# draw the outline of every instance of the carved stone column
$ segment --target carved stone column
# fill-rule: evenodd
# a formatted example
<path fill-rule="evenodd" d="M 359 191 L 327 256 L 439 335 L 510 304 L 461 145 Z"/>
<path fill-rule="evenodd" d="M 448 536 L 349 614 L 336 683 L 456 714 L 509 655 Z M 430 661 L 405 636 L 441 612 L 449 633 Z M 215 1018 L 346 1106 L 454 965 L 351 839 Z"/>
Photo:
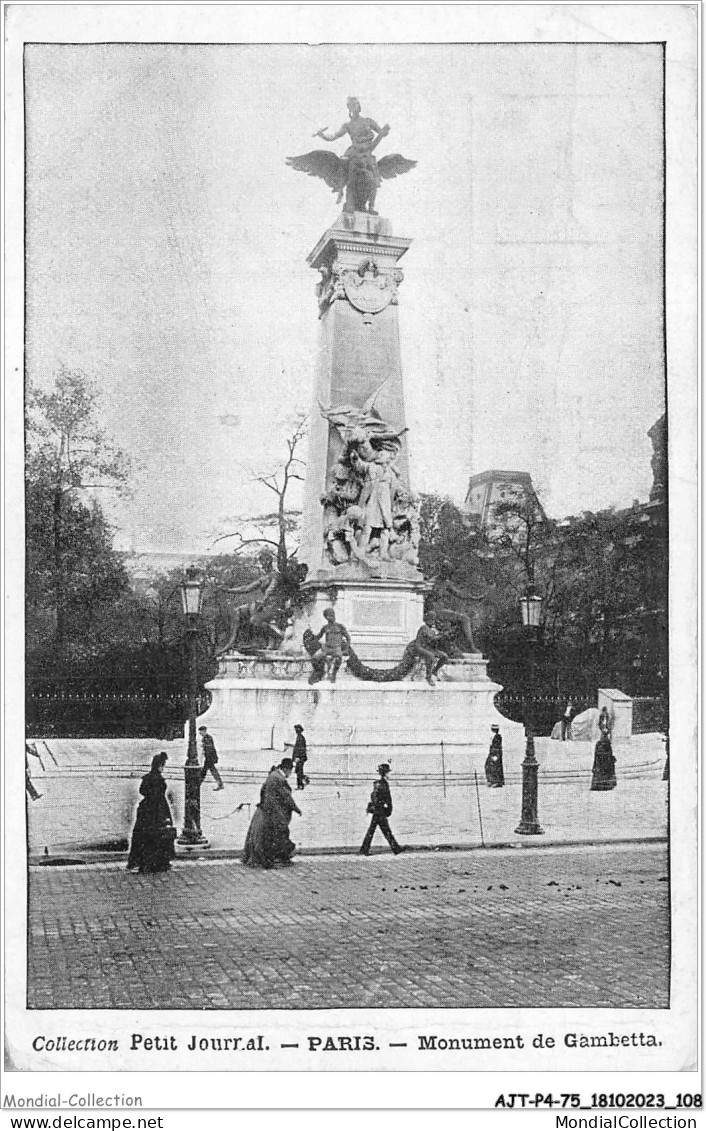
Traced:
<path fill-rule="evenodd" d="M 409 471 L 398 323 L 398 292 L 403 276 L 398 264 L 412 241 L 392 236 L 390 221 L 365 213 L 343 214 L 318 242 L 306 261 L 321 275 L 317 290 L 320 324 L 319 344 L 311 414 L 300 558 L 309 568 L 307 583 L 313 602 L 309 618 L 317 623 L 324 607 L 338 600 L 337 617 L 348 626 L 355 646 L 371 659 L 398 658 L 405 644 L 414 636 L 422 618 L 422 576 L 413 560 L 386 560 L 375 552 L 362 562 L 351 553 L 349 561 L 334 562 L 326 548 L 327 515 L 320 499 L 332 485 L 335 470 L 347 451 L 341 429 L 329 417 L 339 409 L 376 415 L 392 432 L 400 434 L 394 462 L 399 474 L 399 489 L 409 493 Z"/>

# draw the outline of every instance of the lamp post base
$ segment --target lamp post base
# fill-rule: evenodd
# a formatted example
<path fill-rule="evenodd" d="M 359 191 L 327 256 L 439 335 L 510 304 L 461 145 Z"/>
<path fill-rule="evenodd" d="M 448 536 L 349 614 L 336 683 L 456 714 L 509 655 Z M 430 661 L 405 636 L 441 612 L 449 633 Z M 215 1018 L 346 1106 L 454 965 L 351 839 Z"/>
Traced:
<path fill-rule="evenodd" d="M 543 835 L 544 831 L 538 821 L 538 764 L 535 759 L 533 736 L 528 735 L 526 756 L 522 766 L 523 775 L 522 786 L 522 807 L 520 825 L 514 830 L 517 835 Z"/>
<path fill-rule="evenodd" d="M 177 844 L 184 847 L 207 847 L 209 843 L 202 833 L 200 822 L 200 803 L 201 769 L 198 762 L 189 758 L 184 768 L 185 778 L 185 800 L 184 823 L 181 835 L 177 839 Z"/>
<path fill-rule="evenodd" d="M 209 847 L 209 842 L 200 831 L 190 832 L 192 831 L 183 830 L 182 834 L 177 838 L 176 843 L 181 846 L 186 848 L 199 847 Z"/>
<path fill-rule="evenodd" d="M 515 830 L 515 833 L 521 835 L 544 835 L 544 830 L 537 821 L 533 822 L 521 822 Z"/>

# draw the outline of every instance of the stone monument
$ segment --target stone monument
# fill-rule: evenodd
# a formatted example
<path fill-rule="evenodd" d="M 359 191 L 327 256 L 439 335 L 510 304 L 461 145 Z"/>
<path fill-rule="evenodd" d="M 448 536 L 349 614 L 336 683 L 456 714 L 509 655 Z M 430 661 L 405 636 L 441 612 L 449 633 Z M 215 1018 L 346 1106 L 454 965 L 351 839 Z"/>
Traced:
<path fill-rule="evenodd" d="M 236 765 L 245 767 L 245 753 L 280 746 L 300 722 L 323 767 L 338 773 L 343 766 L 364 774 L 394 749 L 396 770 L 423 771 L 425 755 L 444 744 L 448 770 L 469 770 L 469 749 L 482 752 L 490 725 L 498 722 L 508 737 L 521 728 L 498 714 L 492 699 L 501 688 L 487 678 L 487 663 L 480 654 L 449 649 L 432 617 L 424 618 L 424 594 L 430 589 L 418 566 L 419 505 L 410 482 L 397 306 L 403 277 L 399 264 L 413 241 L 393 235 L 391 224 L 373 209 L 381 180 L 411 170 L 416 163 L 395 154 L 377 160 L 371 152 L 390 130 L 361 115 L 358 99 L 348 99 L 350 118 L 335 134 L 321 130 L 316 134 L 329 142 L 348 134 L 351 144 L 341 158 L 323 149 L 287 161 L 293 169 L 323 178 L 345 203 L 342 213 L 318 241 L 306 260 L 319 277 L 316 293 L 320 331 L 313 392 L 299 560 L 308 567 L 301 608 L 285 640 L 275 649 L 246 657 L 228 649 L 220 656 L 218 676 L 207 685 L 214 699 L 203 717 L 220 750 L 234 752 Z"/>

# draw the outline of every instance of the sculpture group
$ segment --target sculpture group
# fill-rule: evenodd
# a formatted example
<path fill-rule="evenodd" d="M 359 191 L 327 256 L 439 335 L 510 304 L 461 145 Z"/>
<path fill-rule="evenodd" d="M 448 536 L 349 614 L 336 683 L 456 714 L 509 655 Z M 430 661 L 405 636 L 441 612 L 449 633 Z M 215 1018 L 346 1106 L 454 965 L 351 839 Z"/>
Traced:
<path fill-rule="evenodd" d="M 325 609 L 324 614 L 325 624 L 317 634 L 307 628 L 304 634 L 304 645 L 313 665 L 308 684 L 314 684 L 326 679 L 335 684 L 341 665 L 345 662 L 348 671 L 356 678 L 369 682 L 394 682 L 414 673 L 415 667 L 420 666 L 424 669 L 427 682 L 433 687 L 436 683 L 436 677 L 446 663 L 453 657 L 462 656 L 454 642 L 454 627 L 442 632 L 437 626 L 437 617 L 434 611 L 428 611 L 414 639 L 409 642 L 399 663 L 389 668 L 373 668 L 363 664 L 353 649 L 348 631 L 344 625 L 336 621 L 334 609 Z"/>
<path fill-rule="evenodd" d="M 257 651 L 280 647 L 283 642 L 296 604 L 299 588 L 306 575 L 307 567 L 290 558 L 283 573 L 277 568 L 273 552 L 264 548 L 258 555 L 259 576 L 249 584 L 223 590 L 227 595 L 249 598 L 239 603 L 229 602 L 228 615 L 228 634 L 226 642 L 217 649 L 217 654 L 222 655 L 234 649 Z"/>
<path fill-rule="evenodd" d="M 320 499 L 324 509 L 324 529 L 325 551 L 333 567 L 350 562 L 366 563 L 372 560 L 405 562 L 414 567 L 418 564 L 419 529 L 418 500 L 403 486 L 396 460 L 401 448 L 401 437 L 408 429 L 394 430 L 373 407 L 384 384 L 359 408 L 349 405 L 332 408 L 320 406 L 321 413 L 335 430 L 341 443 L 340 453 L 332 468 L 326 492 Z"/>

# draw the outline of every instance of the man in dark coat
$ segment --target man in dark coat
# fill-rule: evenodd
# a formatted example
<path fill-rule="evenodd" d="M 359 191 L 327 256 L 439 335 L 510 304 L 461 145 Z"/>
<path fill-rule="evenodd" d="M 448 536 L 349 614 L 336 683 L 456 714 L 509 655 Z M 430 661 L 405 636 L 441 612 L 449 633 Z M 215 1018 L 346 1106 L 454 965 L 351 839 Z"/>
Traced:
<path fill-rule="evenodd" d="M 390 771 L 390 764 L 384 763 L 377 768 L 381 779 L 375 783 L 367 809 L 367 812 L 371 814 L 371 822 L 359 852 L 360 855 L 368 856 L 375 831 L 379 828 L 390 845 L 395 855 L 403 851 L 403 849 L 396 840 L 389 826 L 388 819 L 392 812 L 392 799 L 387 777 Z"/>
<path fill-rule="evenodd" d="M 247 833 L 243 853 L 243 863 L 251 867 L 270 869 L 277 865 L 288 865 L 295 850 L 295 844 L 290 840 L 289 829 L 292 813 L 302 814 L 294 800 L 288 780 L 294 764 L 290 758 L 283 758 L 278 766 L 272 767 L 261 789 L 260 798 Z"/>
<path fill-rule="evenodd" d="M 297 783 L 296 790 L 303 790 L 310 781 L 304 772 L 304 765 L 307 760 L 307 748 L 302 725 L 297 723 L 294 728 L 296 736 L 292 754 Z"/>
<path fill-rule="evenodd" d="M 208 733 L 206 726 L 199 727 L 199 733 L 201 737 L 201 745 L 203 757 L 203 764 L 201 772 L 201 780 L 204 781 L 209 770 L 217 784 L 214 788 L 215 791 L 222 790 L 224 786 L 218 770 L 216 764 L 218 760 L 218 756 L 213 739 Z"/>
<path fill-rule="evenodd" d="M 500 788 L 504 786 L 503 752 L 502 745 L 502 738 L 499 731 L 499 726 L 494 724 L 490 727 L 493 734 L 488 755 L 485 764 L 485 773 L 488 786 L 492 788 Z"/>
<path fill-rule="evenodd" d="M 267 851 L 271 862 L 288 863 L 295 849 L 294 843 L 290 840 L 289 829 L 292 813 L 302 814 L 292 797 L 292 791 L 287 779 L 291 773 L 293 766 L 292 760 L 284 757 L 278 766 L 272 768 L 263 786 L 261 793 L 261 804 L 267 823 L 266 837 Z"/>

